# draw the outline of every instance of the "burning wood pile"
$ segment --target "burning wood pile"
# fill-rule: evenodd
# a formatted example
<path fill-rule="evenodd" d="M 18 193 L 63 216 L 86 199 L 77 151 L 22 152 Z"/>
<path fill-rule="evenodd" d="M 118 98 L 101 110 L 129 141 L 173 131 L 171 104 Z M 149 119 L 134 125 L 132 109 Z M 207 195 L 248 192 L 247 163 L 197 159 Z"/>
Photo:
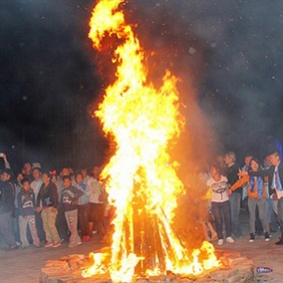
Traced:
<path fill-rule="evenodd" d="M 227 253 L 222 251 L 217 254 L 222 264 L 221 268 L 210 272 L 206 272 L 199 276 L 182 277 L 169 272 L 167 274 L 160 276 L 151 276 L 144 278 L 137 276 L 133 277 L 133 282 L 140 283 L 148 283 L 152 282 L 157 283 L 162 283 L 166 282 L 177 283 L 204 282 L 208 282 L 215 283 L 219 282 L 223 283 L 244 283 L 253 282 L 254 274 L 253 262 L 245 257 L 243 257 L 238 253 Z M 66 256 L 54 261 L 47 261 L 45 266 L 41 270 L 40 283 L 86 283 L 90 282 L 97 283 L 108 283 L 112 282 L 108 274 L 98 274 L 89 278 L 84 278 L 81 274 L 83 270 L 92 267 L 94 262 L 91 256 L 87 256 L 75 254 L 73 255 Z M 102 250 L 101 252 L 105 253 L 108 251 Z"/>

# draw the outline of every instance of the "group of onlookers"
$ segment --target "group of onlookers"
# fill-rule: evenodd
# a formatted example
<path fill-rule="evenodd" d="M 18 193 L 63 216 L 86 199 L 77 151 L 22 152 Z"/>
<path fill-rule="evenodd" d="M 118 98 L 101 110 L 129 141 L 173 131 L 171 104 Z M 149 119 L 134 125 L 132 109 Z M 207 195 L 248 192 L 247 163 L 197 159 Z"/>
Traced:
<path fill-rule="evenodd" d="M 1 154 L 5 164 L 5 169 L 1 171 L 0 192 L 0 239 L 6 250 L 13 250 L 20 247 L 24 249 L 33 244 L 36 248 L 41 246 L 57 248 L 64 241 L 69 241 L 68 247 L 74 247 L 90 240 L 95 232 L 101 239 L 109 228 L 109 219 L 111 211 L 111 207 L 107 202 L 107 196 L 103 185 L 99 178 L 100 169 L 97 165 L 93 167 L 89 176 L 88 170 L 84 168 L 76 172 L 71 168 L 62 168 L 61 173 L 57 175 L 56 171 L 42 171 L 39 163 L 25 163 L 21 172 L 17 175 L 16 180 L 13 180 L 13 173 L 8 162 L 5 154 Z"/>
<path fill-rule="evenodd" d="M 43 242 L 45 247 L 59 247 L 64 240 L 69 240 L 68 247 L 74 247 L 90 240 L 94 232 L 102 238 L 109 229 L 110 219 L 114 214 L 114 209 L 107 202 L 107 196 L 103 184 L 99 179 L 100 167 L 94 166 L 89 175 L 87 169 L 83 168 L 76 172 L 71 168 L 63 167 L 58 175 L 56 171 L 42 171 L 39 163 L 25 163 L 22 170 L 13 182 L 13 173 L 5 154 L 1 154 L 6 168 L 1 172 L 0 191 L 0 242 L 5 245 L 7 250 L 17 249 L 20 245 L 23 249 L 32 244 L 36 247 L 41 247 Z M 246 155 L 244 167 L 240 168 L 236 162 L 236 154 L 231 151 L 218 158 L 216 163 L 210 166 L 209 172 L 200 172 L 201 182 L 197 182 L 195 186 L 200 188 L 202 182 L 206 188 L 205 201 L 209 200 L 214 221 L 214 227 L 211 221 L 205 219 L 205 225 L 214 239 L 218 238 L 218 245 L 223 245 L 225 238 L 227 243 L 233 243 L 235 238 L 242 237 L 242 232 L 240 222 L 240 210 L 242 203 L 247 203 L 249 214 L 250 243 L 254 241 L 257 233 L 255 224 L 257 219 L 256 209 L 258 209 L 259 220 L 261 224 L 265 241 L 270 241 L 270 227 L 273 218 L 281 231 L 281 238 L 276 244 L 283 245 L 283 167 L 279 152 L 276 150 L 267 155 L 262 166 L 258 160 L 251 155 Z M 205 208 L 199 206 L 204 214 Z"/>
<path fill-rule="evenodd" d="M 206 183 L 209 194 L 206 194 L 206 199 L 209 199 L 211 204 L 211 211 L 214 217 L 215 227 L 218 239 L 218 245 L 223 245 L 225 236 L 227 242 L 234 243 L 234 238 L 243 237 L 240 222 L 240 209 L 243 204 L 247 203 L 249 215 L 250 242 L 254 242 L 256 235 L 260 233 L 256 229 L 256 220 L 261 223 L 262 233 L 264 237 L 265 241 L 270 241 L 270 228 L 275 220 L 275 226 L 280 227 L 281 233 L 281 238 L 275 243 L 278 245 L 283 245 L 283 166 L 281 163 L 281 158 L 278 150 L 274 150 L 266 156 L 263 167 L 257 158 L 249 154 L 245 155 L 245 166 L 241 168 L 236 164 L 236 156 L 234 152 L 228 152 L 219 158 L 216 163 L 210 166 L 210 174 Z"/>

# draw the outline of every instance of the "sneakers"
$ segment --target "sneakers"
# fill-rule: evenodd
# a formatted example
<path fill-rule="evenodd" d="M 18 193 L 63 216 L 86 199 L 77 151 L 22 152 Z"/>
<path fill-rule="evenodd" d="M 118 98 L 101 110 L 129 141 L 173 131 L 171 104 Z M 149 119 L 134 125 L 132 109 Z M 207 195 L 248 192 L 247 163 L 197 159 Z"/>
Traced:
<path fill-rule="evenodd" d="M 53 243 L 51 242 L 47 242 L 44 247 L 52 247 L 53 245 Z"/>
<path fill-rule="evenodd" d="M 255 238 L 255 235 L 252 233 L 250 233 L 250 237 L 249 242 L 251 242 L 249 243 L 254 242 Z"/>
<path fill-rule="evenodd" d="M 90 236 L 86 235 L 88 236 L 83 236 L 82 238 L 82 242 L 87 242 L 91 241 L 91 240 Z"/>
<path fill-rule="evenodd" d="M 279 238 L 279 241 L 274 244 L 278 245 L 283 245 L 283 241 L 282 238 Z"/>
<path fill-rule="evenodd" d="M 54 242 L 52 245 L 53 248 L 59 247 L 61 244 L 61 242 Z"/>
<path fill-rule="evenodd" d="M 70 248 L 76 247 L 77 245 L 77 243 L 71 243 L 67 246 Z"/>
<path fill-rule="evenodd" d="M 270 236 L 268 232 L 265 232 L 264 236 L 265 238 L 266 243 L 268 241 L 270 241 Z"/>
<path fill-rule="evenodd" d="M 233 238 L 231 237 L 227 237 L 226 240 L 228 243 L 234 243 L 235 242 Z"/>
<path fill-rule="evenodd" d="M 219 245 L 223 245 L 224 241 L 223 239 L 219 239 L 217 243 Z"/>
<path fill-rule="evenodd" d="M 5 251 L 11 251 L 16 250 L 20 247 L 17 245 L 12 245 L 14 246 L 9 246 L 5 248 Z"/>

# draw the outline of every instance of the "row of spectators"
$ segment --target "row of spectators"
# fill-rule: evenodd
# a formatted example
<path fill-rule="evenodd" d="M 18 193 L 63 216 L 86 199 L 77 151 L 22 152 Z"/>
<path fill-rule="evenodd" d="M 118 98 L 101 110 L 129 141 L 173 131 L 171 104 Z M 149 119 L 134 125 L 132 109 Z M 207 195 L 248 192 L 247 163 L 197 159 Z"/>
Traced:
<path fill-rule="evenodd" d="M 83 168 L 75 173 L 72 168 L 64 167 L 58 175 L 56 171 L 42 171 L 39 163 L 25 163 L 21 172 L 17 175 L 15 180 L 13 180 L 13 174 L 9 163 L 5 154 L 1 154 L 5 164 L 5 169 L 1 172 L 0 191 L 0 238 L 2 246 L 7 250 L 13 250 L 20 247 L 25 248 L 32 244 L 36 247 L 41 247 L 43 242 L 45 247 L 51 247 L 55 248 L 61 245 L 62 241 L 69 241 L 68 247 L 74 247 L 90 240 L 95 232 L 101 239 L 109 229 L 110 218 L 113 214 L 113 210 L 107 202 L 107 198 L 103 184 L 99 180 L 100 167 L 96 166 L 93 167 L 89 176 L 87 169 Z"/>

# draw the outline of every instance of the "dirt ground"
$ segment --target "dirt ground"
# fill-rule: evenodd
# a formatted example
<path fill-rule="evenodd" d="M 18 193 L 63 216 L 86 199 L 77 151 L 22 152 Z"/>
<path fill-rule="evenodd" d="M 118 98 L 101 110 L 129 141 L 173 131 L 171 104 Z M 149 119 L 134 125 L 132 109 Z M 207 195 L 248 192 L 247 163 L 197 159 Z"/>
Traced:
<path fill-rule="evenodd" d="M 95 235 L 92 241 L 73 248 L 68 248 L 67 243 L 63 243 L 59 248 L 34 248 L 32 247 L 25 250 L 17 250 L 8 252 L 0 250 L 0 271 L 1 277 L 0 282 L 23 283 L 35 283 L 39 282 L 40 270 L 45 264 L 46 260 L 55 260 L 65 255 L 80 254 L 86 255 L 90 252 L 98 249 L 102 247 L 102 245 Z M 278 246 L 274 244 L 278 240 L 279 232 L 272 234 L 271 242 L 265 242 L 263 238 L 257 238 L 253 243 L 249 243 L 248 228 L 248 217 L 245 211 L 241 213 L 243 231 L 245 235 L 243 238 L 237 239 L 234 244 L 224 243 L 224 245 L 219 247 L 215 241 L 215 250 L 236 251 L 253 260 L 255 267 L 265 266 L 273 269 L 273 272 L 265 274 L 256 274 L 254 282 L 272 282 L 283 283 L 283 246 Z"/>

